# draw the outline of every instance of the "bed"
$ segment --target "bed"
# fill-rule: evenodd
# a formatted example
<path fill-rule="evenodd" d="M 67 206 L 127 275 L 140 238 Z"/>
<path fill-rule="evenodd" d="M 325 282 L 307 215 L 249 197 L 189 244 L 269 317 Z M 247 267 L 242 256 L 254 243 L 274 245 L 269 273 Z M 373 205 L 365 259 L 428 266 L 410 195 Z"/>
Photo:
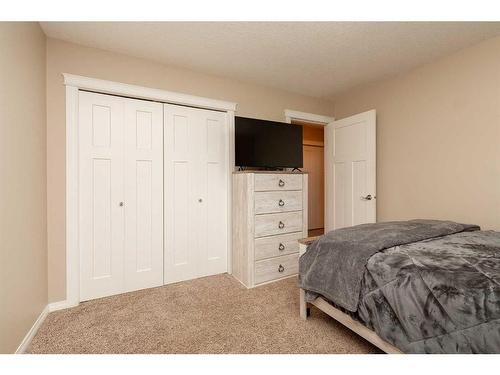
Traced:
<path fill-rule="evenodd" d="M 366 224 L 335 230 L 313 241 L 299 259 L 300 313 L 302 318 L 307 319 L 309 305 L 313 305 L 354 331 L 387 353 L 500 353 L 500 233 L 493 231 L 481 231 L 478 226 L 438 220 L 412 220 L 406 221 Z"/>

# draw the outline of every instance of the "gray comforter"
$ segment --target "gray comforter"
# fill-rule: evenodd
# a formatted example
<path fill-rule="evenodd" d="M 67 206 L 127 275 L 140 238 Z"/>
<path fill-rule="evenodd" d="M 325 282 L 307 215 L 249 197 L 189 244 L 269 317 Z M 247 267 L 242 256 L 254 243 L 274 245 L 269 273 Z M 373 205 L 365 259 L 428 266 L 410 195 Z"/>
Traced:
<path fill-rule="evenodd" d="M 397 221 L 366 224 L 334 230 L 326 234 L 309 246 L 306 253 L 300 258 L 299 267 L 300 284 L 302 289 L 319 293 L 349 311 L 356 311 L 358 303 L 361 283 L 368 259 L 374 254 L 384 249 L 396 246 L 470 230 L 479 230 L 478 226 L 445 221 L 431 220 L 412 220 L 410 221 Z"/>
<path fill-rule="evenodd" d="M 476 226 L 445 222 L 411 221 L 408 230 L 413 231 L 422 224 L 441 227 L 452 233 L 436 236 L 430 233 L 430 237 L 377 249 L 370 247 L 357 256 L 339 256 L 340 250 L 327 247 L 336 231 L 328 234 L 329 239 L 322 250 L 314 250 L 322 241 L 312 244 L 300 261 L 300 283 L 311 299 L 319 293 L 339 307 L 343 307 L 384 339 L 407 353 L 500 353 L 500 233 L 491 231 L 476 231 Z M 325 262 L 327 252 L 332 259 L 326 264 L 335 265 L 335 270 L 353 275 L 342 277 L 347 282 L 352 282 L 349 286 L 334 283 L 339 279 L 328 276 L 315 287 L 303 281 L 311 282 L 309 275 L 315 265 L 311 258 Z M 357 260 L 363 263 L 360 272 L 358 265 L 349 262 Z M 344 300 L 347 291 L 357 294 Z M 390 243 L 391 235 L 387 235 L 383 243 Z M 348 247 L 350 252 L 357 252 L 356 248 Z M 348 304 L 355 299 L 354 309 Z M 395 226 L 401 231 L 405 224 Z M 364 227 L 370 232 L 372 224 Z M 330 285 L 325 280 L 334 281 Z M 327 268 L 320 267 L 325 273 Z"/>

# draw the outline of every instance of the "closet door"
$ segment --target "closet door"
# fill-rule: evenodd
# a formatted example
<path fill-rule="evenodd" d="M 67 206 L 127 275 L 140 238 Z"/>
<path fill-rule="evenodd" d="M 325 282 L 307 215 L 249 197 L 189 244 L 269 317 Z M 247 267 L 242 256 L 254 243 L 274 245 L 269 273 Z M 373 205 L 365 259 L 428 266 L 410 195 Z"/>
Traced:
<path fill-rule="evenodd" d="M 213 274 L 227 272 L 227 182 L 228 174 L 227 165 L 228 133 L 225 113 L 172 105 L 164 105 L 164 134 L 165 174 L 164 178 L 165 198 L 165 284 Z"/>
<path fill-rule="evenodd" d="M 124 291 L 128 291 L 163 285 L 163 106 L 159 103 L 141 100 L 124 99 L 124 163 L 125 167 L 124 192 L 125 234 L 124 249 Z"/>
<path fill-rule="evenodd" d="M 227 272 L 227 213 L 228 209 L 227 204 L 228 194 L 227 190 L 228 172 L 227 164 L 228 132 L 226 117 L 226 113 L 198 109 L 199 121 L 199 136 L 201 143 L 199 147 L 199 161 L 197 175 L 199 179 L 198 188 L 198 193 L 203 202 L 198 205 L 199 239 L 199 250 L 198 257 L 199 261 L 198 276 L 207 276 Z"/>
<path fill-rule="evenodd" d="M 123 283 L 124 239 L 124 207 L 119 203 L 124 201 L 123 182 L 124 177 L 123 150 L 123 98 L 84 92 L 79 93 L 79 220 L 80 224 L 79 241 L 81 263 L 80 272 L 80 299 L 84 301 L 122 292 Z"/>
<path fill-rule="evenodd" d="M 149 287 L 161 286 L 163 282 L 163 108 L 161 103 L 130 99 L 100 94 L 81 92 L 79 110 L 79 144 L 80 248 L 81 260 L 80 293 L 82 301 Z"/>

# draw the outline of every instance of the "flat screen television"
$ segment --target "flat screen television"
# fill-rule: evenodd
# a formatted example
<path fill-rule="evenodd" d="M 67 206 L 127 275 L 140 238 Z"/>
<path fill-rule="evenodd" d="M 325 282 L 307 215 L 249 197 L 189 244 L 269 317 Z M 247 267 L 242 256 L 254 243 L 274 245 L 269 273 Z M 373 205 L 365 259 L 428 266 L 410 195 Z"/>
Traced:
<path fill-rule="evenodd" d="M 302 126 L 263 120 L 241 117 L 235 117 L 235 165 L 242 167 L 290 168 L 303 168 L 302 134 Z"/>

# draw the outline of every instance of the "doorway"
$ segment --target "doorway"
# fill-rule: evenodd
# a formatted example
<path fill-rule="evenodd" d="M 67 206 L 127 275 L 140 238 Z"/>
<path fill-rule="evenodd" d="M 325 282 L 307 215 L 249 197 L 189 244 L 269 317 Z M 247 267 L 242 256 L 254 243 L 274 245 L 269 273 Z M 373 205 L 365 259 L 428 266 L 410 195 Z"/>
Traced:
<path fill-rule="evenodd" d="M 300 121 L 293 121 L 293 123 L 302 125 L 303 133 L 303 171 L 308 172 L 309 176 L 308 181 L 308 237 L 324 235 L 324 209 L 325 205 L 324 198 L 325 185 L 324 172 L 324 126 Z"/>
<path fill-rule="evenodd" d="M 313 222 L 309 222 L 309 236 L 318 235 L 338 228 L 376 221 L 376 110 L 371 110 L 336 121 L 333 117 L 326 116 L 285 109 L 286 122 L 301 125 L 305 128 L 304 141 L 305 145 L 321 146 L 321 142 L 319 137 L 323 136 L 323 164 L 319 161 L 313 162 L 317 158 L 309 157 L 312 153 L 317 157 L 318 151 L 307 152 L 313 148 L 308 147 L 304 153 L 304 170 L 309 172 L 309 209 L 308 214 Z M 319 207 L 323 210 L 323 228 L 315 228 L 319 225 L 314 223 L 315 214 L 314 209 Z M 323 178 L 315 178 L 315 171 L 323 172 Z M 311 132 L 315 132 L 316 136 L 309 136 Z M 323 194 L 317 192 L 322 188 Z"/>

